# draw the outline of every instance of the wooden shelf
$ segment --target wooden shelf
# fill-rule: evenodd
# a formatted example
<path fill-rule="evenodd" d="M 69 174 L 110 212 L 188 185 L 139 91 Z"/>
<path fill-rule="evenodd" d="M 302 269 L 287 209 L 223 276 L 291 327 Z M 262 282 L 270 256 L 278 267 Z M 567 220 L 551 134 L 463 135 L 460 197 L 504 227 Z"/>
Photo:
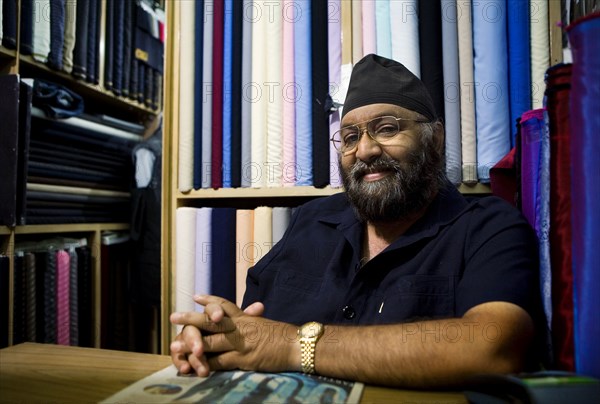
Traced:
<path fill-rule="evenodd" d="M 329 186 L 324 188 L 318 188 L 307 186 L 299 186 L 297 187 L 250 188 L 233 188 L 205 189 L 195 190 L 185 193 L 177 192 L 176 197 L 183 200 L 190 199 L 219 199 L 224 198 L 228 199 L 247 198 L 270 198 L 293 197 L 308 197 L 329 196 L 343 191 L 343 188 L 333 188 Z M 491 193 L 491 187 L 487 184 L 476 183 L 472 185 L 462 184 L 458 187 L 459 191 L 464 194 L 479 194 L 483 195 Z"/>
<path fill-rule="evenodd" d="M 490 184 L 477 183 L 473 184 L 467 184 L 463 183 L 458 186 L 459 192 L 466 195 L 475 195 L 473 194 L 482 195 L 490 194 L 492 193 Z"/>
<path fill-rule="evenodd" d="M 342 191 L 342 189 L 329 187 L 321 188 L 316 188 L 308 186 L 300 186 L 296 187 L 284 187 L 262 188 L 234 188 L 204 189 L 196 190 L 185 193 L 178 192 L 177 197 L 181 199 L 197 199 L 220 198 L 248 198 L 281 197 L 297 197 L 328 196 Z"/>
<path fill-rule="evenodd" d="M 0 57 L 9 58 L 15 58 L 16 56 L 16 50 L 14 50 L 8 49 L 2 46 L 0 46 Z"/>
<path fill-rule="evenodd" d="M 122 113 L 123 108 L 138 115 L 145 115 L 154 116 L 158 114 L 158 111 L 152 109 L 138 102 L 125 97 L 118 96 L 99 85 L 76 79 L 75 77 L 67 73 L 51 69 L 43 63 L 38 62 L 28 55 L 20 55 L 20 65 L 21 75 L 26 78 L 30 76 L 45 78 L 55 81 L 67 86 L 83 96 L 89 96 L 103 104 L 109 104 L 116 108 L 120 108 Z"/>
<path fill-rule="evenodd" d="M 11 233 L 11 229 L 9 227 L 5 226 L 0 226 L 0 235 L 10 235 Z"/>
<path fill-rule="evenodd" d="M 108 231 L 112 231 L 125 230 L 129 229 L 129 225 L 125 223 L 80 223 L 76 224 L 61 224 L 39 225 L 33 225 L 17 226 L 15 229 L 15 234 L 49 234 L 60 233 L 83 232 Z"/>

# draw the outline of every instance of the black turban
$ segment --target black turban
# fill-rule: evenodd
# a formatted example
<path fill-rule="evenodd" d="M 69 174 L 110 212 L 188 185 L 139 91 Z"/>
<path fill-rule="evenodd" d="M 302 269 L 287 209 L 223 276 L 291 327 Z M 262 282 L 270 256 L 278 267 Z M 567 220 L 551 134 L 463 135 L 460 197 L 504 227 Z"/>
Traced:
<path fill-rule="evenodd" d="M 384 103 L 396 105 L 421 114 L 431 121 L 436 119 L 435 109 L 430 95 L 423 82 L 412 73 L 403 65 L 393 60 L 373 54 L 369 54 L 359 61 L 353 68 L 346 97 L 343 108 L 342 117 L 350 111 L 359 107 L 376 103 Z"/>

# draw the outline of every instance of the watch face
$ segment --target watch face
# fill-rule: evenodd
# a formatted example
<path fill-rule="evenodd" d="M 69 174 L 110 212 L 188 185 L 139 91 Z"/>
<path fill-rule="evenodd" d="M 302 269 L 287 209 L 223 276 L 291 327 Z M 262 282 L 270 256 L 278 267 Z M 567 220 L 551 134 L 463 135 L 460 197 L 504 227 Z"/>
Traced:
<path fill-rule="evenodd" d="M 300 329 L 300 337 L 303 338 L 313 338 L 319 336 L 320 336 L 323 331 L 323 327 L 322 324 L 315 322 L 311 322 L 304 324 Z"/>

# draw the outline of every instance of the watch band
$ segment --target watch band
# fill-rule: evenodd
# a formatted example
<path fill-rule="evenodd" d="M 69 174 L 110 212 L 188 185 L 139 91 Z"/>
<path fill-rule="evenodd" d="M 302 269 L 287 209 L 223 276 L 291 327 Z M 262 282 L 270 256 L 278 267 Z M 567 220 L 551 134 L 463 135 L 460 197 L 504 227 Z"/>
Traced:
<path fill-rule="evenodd" d="M 300 339 L 301 349 L 301 362 L 302 372 L 308 374 L 315 374 L 315 352 L 316 338 L 307 339 L 303 338 Z"/>
<path fill-rule="evenodd" d="M 315 374 L 315 351 L 317 342 L 324 332 L 324 328 L 322 324 L 313 321 L 303 325 L 298 329 L 298 333 L 301 351 L 301 368 L 303 373 L 310 374 Z"/>

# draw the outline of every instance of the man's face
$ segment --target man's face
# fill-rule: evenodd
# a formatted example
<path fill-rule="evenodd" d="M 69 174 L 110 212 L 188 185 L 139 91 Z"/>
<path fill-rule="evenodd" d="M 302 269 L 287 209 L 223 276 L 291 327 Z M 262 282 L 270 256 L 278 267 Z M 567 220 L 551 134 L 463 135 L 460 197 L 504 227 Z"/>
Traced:
<path fill-rule="evenodd" d="M 400 219 L 423 208 L 437 191 L 444 178 L 443 159 L 439 145 L 439 133 L 433 134 L 435 125 L 428 128 L 414 120 L 424 120 L 419 114 L 401 107 L 389 104 L 373 104 L 354 109 L 344 116 L 341 126 L 357 125 L 363 130 L 367 121 L 383 116 L 392 116 L 403 119 L 398 121 L 400 130 L 397 136 L 384 144 L 377 143 L 363 131 L 355 151 L 351 153 L 341 155 L 339 163 L 345 188 L 359 218 L 364 221 L 375 222 L 383 222 Z"/>

